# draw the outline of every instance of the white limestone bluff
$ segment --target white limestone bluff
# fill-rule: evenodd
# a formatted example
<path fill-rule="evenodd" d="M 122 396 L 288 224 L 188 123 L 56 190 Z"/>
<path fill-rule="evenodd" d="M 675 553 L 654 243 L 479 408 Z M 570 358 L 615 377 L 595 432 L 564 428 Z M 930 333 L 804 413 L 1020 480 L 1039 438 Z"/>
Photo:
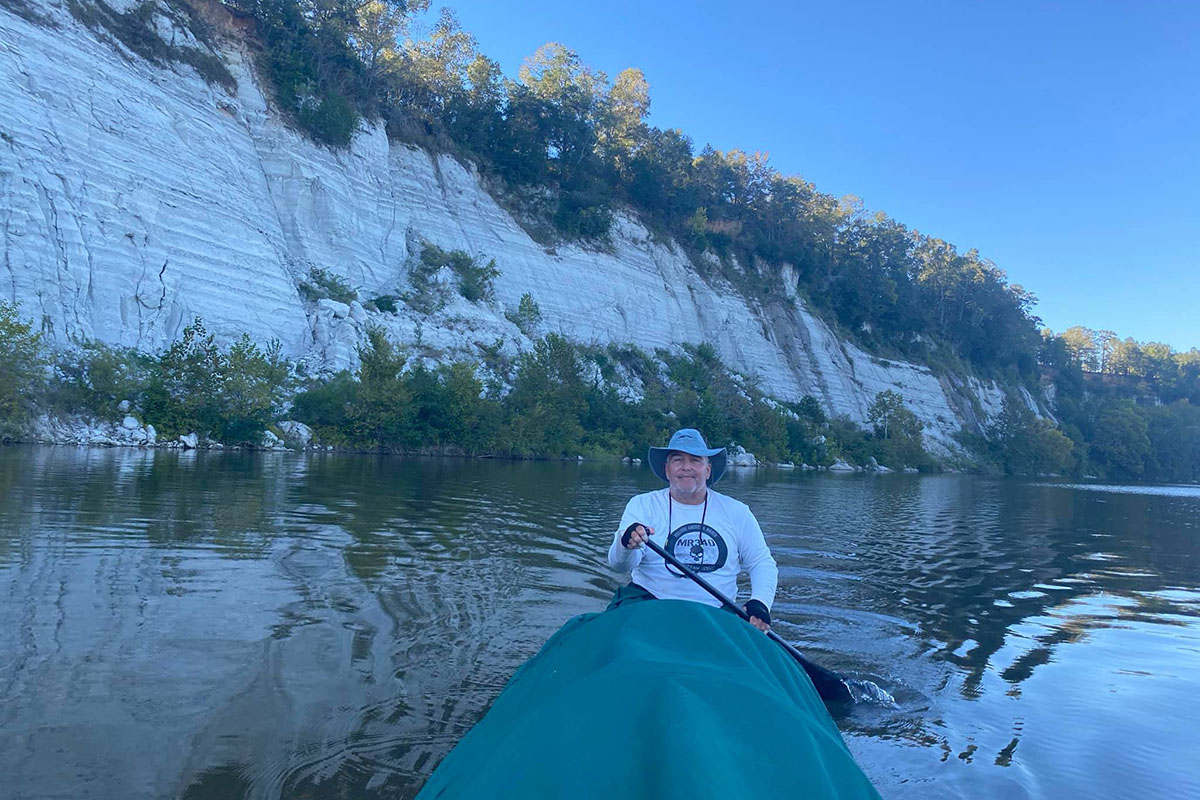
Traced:
<path fill-rule="evenodd" d="M 862 422 L 873 396 L 886 389 L 898 390 L 926 425 L 927 444 L 939 451 L 954 447 L 949 436 L 964 425 L 974 428 L 1000 411 L 1002 390 L 969 378 L 939 378 L 922 365 L 880 360 L 838 337 L 798 299 L 765 307 L 725 283 L 703 279 L 679 247 L 657 240 L 630 214 L 618 214 L 608 252 L 568 244 L 549 250 L 534 241 L 488 193 L 475 171 L 452 158 L 389 142 L 381 126 L 364 126 L 347 150 L 332 151 L 291 130 L 271 108 L 232 26 L 218 53 L 238 82 L 233 93 L 207 82 L 188 66 L 150 64 L 77 21 L 59 0 L 0 0 L 0 298 L 15 302 L 57 343 L 87 337 L 153 351 L 170 343 L 195 316 L 225 340 L 246 332 L 259 343 L 278 337 L 286 354 L 327 370 L 350 367 L 369 321 L 381 325 L 398 342 L 420 342 L 445 358 L 478 358 L 481 348 L 503 337 L 509 350 L 530 343 L 504 315 L 528 291 L 543 311 L 542 332 L 558 331 L 580 342 L 633 344 L 646 350 L 709 341 L 727 365 L 757 381 L 766 393 L 787 401 L 811 393 L 830 411 Z M 313 268 L 324 269 L 354 286 L 362 300 L 404 290 L 423 241 L 492 258 L 499 270 L 493 303 L 471 303 L 454 293 L 447 307 L 428 316 L 400 305 L 399 314 L 371 313 L 359 303 L 305 302 L 297 287 Z M 154 18 L 160 35 L 179 47 L 204 47 L 166 13 Z M 137 3 L 112 0 L 119 12 Z M 795 299 L 794 281 L 780 292 Z"/>

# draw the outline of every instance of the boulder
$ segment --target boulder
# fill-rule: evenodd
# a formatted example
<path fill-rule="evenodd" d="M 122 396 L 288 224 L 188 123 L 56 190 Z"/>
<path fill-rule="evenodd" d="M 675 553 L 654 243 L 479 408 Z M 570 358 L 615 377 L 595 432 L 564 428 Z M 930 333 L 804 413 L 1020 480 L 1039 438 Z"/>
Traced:
<path fill-rule="evenodd" d="M 312 429 L 304 423 L 292 420 L 286 420 L 279 423 L 278 427 L 283 434 L 284 440 L 289 443 L 293 443 L 302 448 L 306 446 L 312 441 L 313 435 Z"/>
<path fill-rule="evenodd" d="M 758 462 L 755 456 L 751 453 L 745 452 L 743 449 L 742 452 L 731 453 L 728 459 L 728 463 L 732 466 L 743 467 L 752 467 L 757 466 Z M 736 450 L 742 450 L 739 446 Z"/>
<path fill-rule="evenodd" d="M 833 464 L 828 467 L 828 471 L 841 472 L 852 472 L 857 471 L 855 467 L 840 459 L 838 459 Z"/>
<path fill-rule="evenodd" d="M 135 417 L 127 415 L 123 419 L 121 424 L 124 429 L 131 431 L 141 428 L 141 425 Z"/>
<path fill-rule="evenodd" d="M 344 303 L 327 298 L 321 298 L 317 303 L 318 309 L 326 309 L 330 311 L 335 319 L 346 319 L 350 313 L 350 306 Z"/>
<path fill-rule="evenodd" d="M 193 432 L 185 435 L 181 435 L 178 439 L 179 443 L 186 449 L 194 449 L 198 447 L 199 439 L 198 435 Z"/>

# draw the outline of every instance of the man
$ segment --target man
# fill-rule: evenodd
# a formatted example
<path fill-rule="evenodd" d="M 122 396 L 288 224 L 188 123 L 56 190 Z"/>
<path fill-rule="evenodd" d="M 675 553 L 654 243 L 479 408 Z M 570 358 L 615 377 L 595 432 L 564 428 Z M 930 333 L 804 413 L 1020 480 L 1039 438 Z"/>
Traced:
<path fill-rule="evenodd" d="M 731 598 L 737 595 L 737 576 L 742 569 L 749 573 L 752 598 L 744 605 L 753 625 L 763 631 L 770 630 L 770 608 L 776 592 L 778 570 L 757 520 L 746 505 L 709 488 L 721 477 L 726 465 L 725 448 L 711 449 L 696 429 L 681 429 L 674 434 L 666 447 L 650 447 L 648 461 L 653 473 L 670 485 L 665 489 L 638 495 L 629 500 L 609 552 L 609 563 L 614 568 L 632 573 L 632 584 L 619 590 L 611 608 L 628 599 L 666 598 L 691 600 L 717 606 L 722 604 L 686 576 L 642 546 L 649 538 Z"/>

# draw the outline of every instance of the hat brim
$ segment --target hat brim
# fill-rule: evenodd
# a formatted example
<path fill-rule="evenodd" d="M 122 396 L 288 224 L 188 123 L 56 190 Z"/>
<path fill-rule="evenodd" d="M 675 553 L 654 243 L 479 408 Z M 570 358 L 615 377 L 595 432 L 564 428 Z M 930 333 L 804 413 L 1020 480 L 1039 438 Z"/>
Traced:
<path fill-rule="evenodd" d="M 706 485 L 711 486 L 717 482 L 723 474 L 726 468 L 727 456 L 725 448 L 712 449 L 698 448 L 694 450 L 675 447 L 649 447 L 647 461 L 653 473 L 664 482 L 669 482 L 665 472 L 665 466 L 668 455 L 671 451 L 685 452 L 694 455 L 708 457 L 711 465 L 711 473 Z"/>

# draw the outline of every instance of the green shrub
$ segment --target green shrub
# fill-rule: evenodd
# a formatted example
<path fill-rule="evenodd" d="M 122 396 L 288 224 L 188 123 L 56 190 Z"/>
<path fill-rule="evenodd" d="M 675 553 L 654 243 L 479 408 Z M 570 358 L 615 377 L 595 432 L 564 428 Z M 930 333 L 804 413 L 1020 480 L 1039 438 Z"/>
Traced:
<path fill-rule="evenodd" d="M 516 309 L 509 309 L 504 316 L 511 322 L 524 334 L 532 338 L 543 317 L 539 306 L 529 292 L 523 294 Z"/>
<path fill-rule="evenodd" d="M 396 314 L 398 310 L 396 303 L 398 298 L 393 295 L 382 295 L 374 298 L 368 302 L 367 307 L 372 308 L 380 312 L 387 313 Z"/>
<path fill-rule="evenodd" d="M 345 96 L 332 91 L 327 91 L 318 97 L 310 94 L 302 95 L 297 98 L 295 117 L 300 126 L 311 135 L 314 140 L 332 147 L 343 147 L 348 146 L 358 128 L 359 116 Z"/>
<path fill-rule="evenodd" d="M 315 381 L 294 397 L 290 417 L 311 426 L 321 440 L 344 439 L 348 426 L 351 410 L 358 401 L 357 393 L 358 383 L 349 371 L 341 371 L 326 382 Z"/>
<path fill-rule="evenodd" d="M 273 340 L 262 350 L 244 334 L 224 355 L 225 367 L 219 389 L 216 432 L 220 440 L 227 443 L 259 443 L 265 430 L 278 416 L 282 409 L 283 398 L 290 386 L 292 378 L 292 366 L 282 356 L 279 340 Z"/>
<path fill-rule="evenodd" d="M 741 388 L 731 378 L 710 345 L 689 348 L 681 356 L 660 353 L 670 380 L 660 378 L 660 367 L 651 357 L 632 348 L 586 348 L 551 333 L 510 365 L 500 354 L 501 342 L 482 347 L 489 372 L 509 384 L 505 395 L 500 385 L 484 387 L 473 363 L 457 362 L 434 369 L 411 359 L 375 328 L 360 351 L 361 365 L 356 377 L 344 372 L 325 384 L 312 385 L 294 399 L 291 416 L 319 430 L 324 440 L 392 451 L 437 448 L 520 457 L 542 457 L 622 455 L 643 456 L 648 445 L 658 443 L 679 427 L 699 427 L 716 447 L 737 441 L 764 461 L 801 460 L 811 464 L 829 464 L 835 456 L 863 465 L 874 455 L 886 464 L 899 435 L 876 439 L 846 417 L 827 422 L 818 403 L 810 397 L 794 406 L 804 412 L 793 417 L 769 402 L 755 387 Z M 644 396 L 639 402 L 625 402 L 611 385 L 617 363 L 643 380 Z M 916 467 L 932 463 L 925 455 L 907 451 L 897 457 Z M 591 381 L 584 376 L 598 372 L 600 376 Z"/>
<path fill-rule="evenodd" d="M 282 410 L 282 401 L 292 381 L 292 366 L 281 356 L 279 342 L 273 341 L 263 351 L 245 335 L 228 349 L 220 347 L 198 318 L 184 330 L 182 338 L 161 354 L 150 369 L 149 380 L 142 397 L 142 410 L 145 419 L 167 438 L 193 432 L 230 444 L 246 443 L 257 444 L 263 432 Z"/>
<path fill-rule="evenodd" d="M 474 302 L 490 299 L 493 293 L 492 281 L 501 274 L 496 267 L 494 259 L 484 262 L 482 256 L 473 256 L 461 250 L 446 251 L 432 244 L 425 243 L 421 252 L 419 269 L 414 271 L 414 277 L 418 276 L 427 284 L 432 275 L 444 267 L 449 267 L 459 278 L 459 293 L 469 301 Z"/>
<path fill-rule="evenodd" d="M 45 378 L 44 370 L 45 358 L 39 333 L 34 333 L 31 325 L 20 320 L 17 305 L 0 301 L 0 441 L 5 441 L 24 435 L 35 409 L 35 399 L 44 386 Z"/>
<path fill-rule="evenodd" d="M 196 48 L 182 47 L 166 41 L 158 34 L 153 17 L 161 10 L 156 2 L 148 0 L 125 12 L 119 12 L 102 0 L 68 0 L 68 9 L 75 18 L 93 30 L 104 31 L 140 57 L 155 64 L 174 62 L 191 65 L 208 83 L 219 85 L 232 93 L 237 87 L 236 80 L 219 58 Z M 186 13 L 187 20 L 178 16 L 176 21 L 184 24 L 203 42 L 210 38 L 206 27 L 190 13 Z"/>
<path fill-rule="evenodd" d="M 298 286 L 298 290 L 302 297 L 311 302 L 326 298 L 342 303 L 349 304 L 357 299 L 357 292 L 343 279 L 321 268 L 312 268 L 307 280 L 302 280 Z"/>
<path fill-rule="evenodd" d="M 347 39 L 355 11 L 346 9 L 310 14 L 293 0 L 224 0 L 252 14 L 257 19 L 256 34 L 262 46 L 255 59 L 260 72 L 267 76 L 278 105 L 302 130 L 315 140 L 335 148 L 348 146 L 357 129 L 361 110 L 369 106 L 379 107 L 365 98 L 364 68 Z"/>
<path fill-rule="evenodd" d="M 1068 470 L 1074 463 L 1074 443 L 1048 420 L 1036 416 L 1021 401 L 1005 398 L 1001 414 L 989 429 L 989 442 L 985 450 L 1007 474 L 1061 473 Z"/>
<path fill-rule="evenodd" d="M 359 347 L 360 364 L 355 402 L 347 411 L 347 439 L 361 445 L 384 448 L 400 448 L 415 444 L 411 435 L 409 394 L 402 375 L 408 359 L 407 354 L 392 343 L 381 328 L 373 327 L 368 330 L 368 341 Z"/>
<path fill-rule="evenodd" d="M 489 260 L 485 265 L 481 259 L 465 263 L 459 262 L 460 266 L 456 266 L 455 270 L 460 278 L 459 290 L 463 297 L 472 302 L 476 302 L 490 300 L 493 295 L 493 280 L 501 274 L 495 263 L 494 259 Z"/>
<path fill-rule="evenodd" d="M 838 416 L 828 421 L 826 431 L 829 453 L 832 459 L 841 459 L 852 465 L 861 465 L 867 463 L 873 454 L 873 450 L 868 434 L 847 416 Z"/>
<path fill-rule="evenodd" d="M 57 354 L 50 390 L 51 405 L 67 413 L 82 413 L 102 419 L 115 420 L 122 416 L 117 406 L 126 399 L 138 407 L 147 386 L 154 359 L 133 349 L 109 345 L 98 341 L 86 341 L 76 347 Z"/>
<path fill-rule="evenodd" d="M 505 399 L 504 442 L 516 456 L 561 456 L 578 454 L 583 442 L 584 430 L 579 420 L 587 407 L 587 388 L 583 380 L 580 362 L 576 348 L 562 336 L 552 334 L 535 343 L 534 351 L 522 355 L 518 361 L 512 392 Z"/>
<path fill-rule="evenodd" d="M 573 239 L 605 239 L 612 228 L 613 214 L 607 202 L 590 194 L 565 191 L 560 194 L 558 206 L 553 219 L 553 223 L 558 231 Z"/>

